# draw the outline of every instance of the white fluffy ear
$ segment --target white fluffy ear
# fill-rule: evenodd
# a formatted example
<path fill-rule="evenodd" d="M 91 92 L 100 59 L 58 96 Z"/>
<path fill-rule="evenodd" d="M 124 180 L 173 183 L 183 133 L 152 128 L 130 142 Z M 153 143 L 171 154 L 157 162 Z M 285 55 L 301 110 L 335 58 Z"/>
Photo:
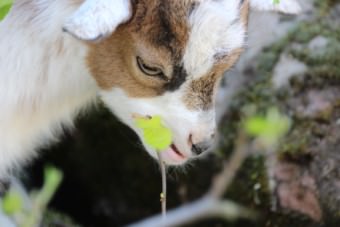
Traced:
<path fill-rule="evenodd" d="M 297 0 L 250 0 L 250 5 L 253 9 L 265 11 L 277 11 L 290 14 L 296 14 L 300 12 L 301 10 L 301 8 Z"/>
<path fill-rule="evenodd" d="M 69 18 L 67 20 L 63 27 L 63 30 L 78 38 L 82 40 L 90 41 L 94 41 L 100 39 L 109 35 L 115 30 L 117 26 L 125 22 L 129 19 L 131 15 L 131 11 L 130 0 L 85 0 L 78 10 Z"/>

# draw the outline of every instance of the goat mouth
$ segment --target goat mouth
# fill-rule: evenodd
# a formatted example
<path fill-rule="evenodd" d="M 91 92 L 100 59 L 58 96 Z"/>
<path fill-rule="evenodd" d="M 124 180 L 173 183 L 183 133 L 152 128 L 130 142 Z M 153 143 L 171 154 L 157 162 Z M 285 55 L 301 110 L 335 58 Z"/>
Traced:
<path fill-rule="evenodd" d="M 184 163 L 188 158 L 188 157 L 183 154 L 177 147 L 175 144 L 171 144 L 168 149 L 162 152 L 161 153 L 162 157 L 166 164 L 173 165 L 179 165 Z"/>
<path fill-rule="evenodd" d="M 172 143 L 170 146 L 171 149 L 179 156 L 183 158 L 186 158 L 178 149 L 175 144 Z"/>

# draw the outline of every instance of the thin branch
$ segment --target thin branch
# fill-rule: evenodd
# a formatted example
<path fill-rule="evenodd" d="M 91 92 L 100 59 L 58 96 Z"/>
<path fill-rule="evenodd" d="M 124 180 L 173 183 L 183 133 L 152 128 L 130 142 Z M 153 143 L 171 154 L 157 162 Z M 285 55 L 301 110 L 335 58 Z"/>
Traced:
<path fill-rule="evenodd" d="M 186 205 L 184 205 L 175 209 L 168 211 L 166 219 L 162 219 L 162 216 L 158 215 L 143 220 L 134 224 L 128 226 L 131 227 L 166 227 L 177 226 L 190 223 L 196 221 L 207 218 L 216 217 L 221 217 L 229 220 L 233 220 L 237 218 L 248 218 L 255 219 L 255 214 L 247 209 L 240 206 L 235 203 L 226 200 L 222 201 L 211 197 L 212 196 L 204 196 L 204 197 L 196 201 Z"/>
<path fill-rule="evenodd" d="M 165 219 L 166 217 L 166 209 L 167 191 L 166 174 L 165 165 L 161 156 L 159 152 L 157 152 L 159 163 L 161 173 L 162 183 L 162 191 L 160 196 L 161 206 L 162 214 L 162 218 Z"/>
<path fill-rule="evenodd" d="M 229 187 L 239 169 L 242 165 L 243 162 L 248 155 L 249 153 L 249 149 L 248 145 L 246 141 L 246 136 L 242 133 L 241 132 L 237 139 L 235 146 L 236 150 L 233 153 L 229 161 L 225 161 L 224 166 L 222 172 L 215 177 L 212 185 L 209 192 L 210 195 L 216 198 L 218 198 L 222 197 L 227 188 Z"/>
<path fill-rule="evenodd" d="M 253 219 L 256 217 L 255 213 L 230 201 L 220 199 L 226 190 L 230 185 L 241 165 L 249 153 L 250 149 L 246 140 L 246 136 L 242 133 L 240 133 L 236 141 L 235 150 L 228 162 L 225 163 L 223 169 L 220 174 L 216 176 L 208 193 L 200 199 L 172 210 L 167 213 L 166 219 L 162 219 L 162 215 L 157 215 L 134 224 L 128 226 L 132 227 L 163 227 L 178 226 L 209 217 L 218 217 L 230 220 L 243 217 Z"/>

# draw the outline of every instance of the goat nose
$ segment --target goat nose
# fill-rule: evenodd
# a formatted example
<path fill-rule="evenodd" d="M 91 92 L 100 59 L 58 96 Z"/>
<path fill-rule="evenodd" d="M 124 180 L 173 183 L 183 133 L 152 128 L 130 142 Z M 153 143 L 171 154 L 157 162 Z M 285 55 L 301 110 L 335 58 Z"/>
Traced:
<path fill-rule="evenodd" d="M 209 148 L 211 148 L 213 144 L 213 140 L 211 139 L 198 143 L 194 144 L 193 144 L 191 149 L 192 151 L 195 155 L 199 155 L 205 151 L 209 150 Z"/>

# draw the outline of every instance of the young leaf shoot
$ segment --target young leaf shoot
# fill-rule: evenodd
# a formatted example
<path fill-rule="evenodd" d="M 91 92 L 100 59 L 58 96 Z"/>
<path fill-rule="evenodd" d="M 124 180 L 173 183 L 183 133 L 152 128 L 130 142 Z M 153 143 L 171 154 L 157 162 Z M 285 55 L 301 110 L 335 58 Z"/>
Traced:
<path fill-rule="evenodd" d="M 172 142 L 172 134 L 171 130 L 163 125 L 160 116 L 152 116 L 151 118 L 143 117 L 137 117 L 135 120 L 137 127 L 141 128 L 143 131 L 143 137 L 145 142 L 152 148 L 159 152 L 167 148 Z"/>

